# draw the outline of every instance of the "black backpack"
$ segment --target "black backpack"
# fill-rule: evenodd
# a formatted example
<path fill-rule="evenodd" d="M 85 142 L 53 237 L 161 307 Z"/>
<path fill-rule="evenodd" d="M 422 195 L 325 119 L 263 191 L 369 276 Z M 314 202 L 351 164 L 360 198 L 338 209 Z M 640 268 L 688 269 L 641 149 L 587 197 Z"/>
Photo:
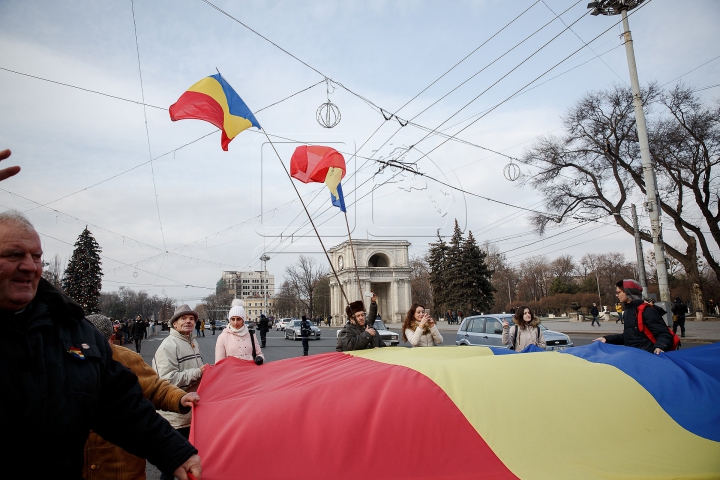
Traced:
<path fill-rule="evenodd" d="M 301 336 L 304 337 L 309 337 L 311 334 L 312 330 L 309 321 L 305 320 L 306 321 L 301 321 L 300 328 L 301 326 Z"/>

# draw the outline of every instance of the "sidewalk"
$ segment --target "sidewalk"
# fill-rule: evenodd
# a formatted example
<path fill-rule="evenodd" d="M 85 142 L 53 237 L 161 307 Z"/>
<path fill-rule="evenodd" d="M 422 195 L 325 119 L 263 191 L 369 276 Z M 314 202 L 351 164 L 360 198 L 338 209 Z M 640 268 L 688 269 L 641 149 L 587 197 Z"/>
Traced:
<path fill-rule="evenodd" d="M 547 318 L 542 317 L 541 321 L 548 329 L 571 335 L 600 335 L 607 334 L 622 333 L 623 329 L 623 324 L 615 323 L 615 318 L 608 322 L 601 321 L 601 327 L 595 326 L 591 326 L 591 321 L 577 322 L 570 322 L 569 319 Z M 708 320 L 700 322 L 686 320 L 686 338 L 695 342 L 706 342 L 711 343 L 720 341 L 720 319 L 716 318 L 711 318 Z M 445 321 L 438 322 L 438 329 L 442 332 L 449 332 L 456 333 L 459 327 L 458 325 L 448 325 Z M 385 324 L 392 330 L 399 331 L 402 327 L 401 323 Z"/>

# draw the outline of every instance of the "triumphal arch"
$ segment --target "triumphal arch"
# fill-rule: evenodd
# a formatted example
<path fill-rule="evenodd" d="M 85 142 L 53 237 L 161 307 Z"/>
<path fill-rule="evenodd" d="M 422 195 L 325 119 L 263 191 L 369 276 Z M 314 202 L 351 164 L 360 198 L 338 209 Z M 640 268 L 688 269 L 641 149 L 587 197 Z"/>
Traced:
<path fill-rule="evenodd" d="M 346 295 L 351 302 L 360 299 L 360 290 L 367 310 L 371 300 L 364 293 L 375 292 L 378 297 L 378 312 L 386 323 L 402 322 L 412 302 L 411 297 L 410 279 L 411 273 L 408 250 L 410 243 L 404 240 L 353 240 L 352 244 L 354 248 L 357 261 L 357 276 L 351 244 L 347 241 L 328 250 L 332 261 Z M 347 304 L 336 279 L 330 272 L 331 310 L 334 325 L 342 325 L 345 321 L 345 308 Z M 358 276 L 360 284 L 358 289 Z"/>

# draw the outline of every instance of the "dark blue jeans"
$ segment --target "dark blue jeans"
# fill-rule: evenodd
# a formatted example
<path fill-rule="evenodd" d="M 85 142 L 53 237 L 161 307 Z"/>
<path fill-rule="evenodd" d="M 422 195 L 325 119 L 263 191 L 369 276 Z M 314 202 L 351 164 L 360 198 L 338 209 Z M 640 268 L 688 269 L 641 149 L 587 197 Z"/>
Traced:
<path fill-rule="evenodd" d="M 309 349 L 309 338 L 307 337 L 303 337 L 302 340 L 303 351 L 303 355 L 308 355 Z"/>
<path fill-rule="evenodd" d="M 592 327 L 596 321 L 599 327 L 600 325 L 600 323 L 597 316 L 593 316 L 593 319 L 591 325 Z"/>

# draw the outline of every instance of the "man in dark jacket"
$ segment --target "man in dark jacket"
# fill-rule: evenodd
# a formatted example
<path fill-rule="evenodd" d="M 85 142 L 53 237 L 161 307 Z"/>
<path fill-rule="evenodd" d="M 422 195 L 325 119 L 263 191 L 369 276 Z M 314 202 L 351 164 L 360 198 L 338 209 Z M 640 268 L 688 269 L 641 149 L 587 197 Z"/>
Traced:
<path fill-rule="evenodd" d="M 685 337 L 685 320 L 687 310 L 687 306 L 683 303 L 679 297 L 677 297 L 674 302 L 671 309 L 674 317 L 673 320 L 673 326 L 672 328 L 674 333 L 678 333 L 677 332 L 678 325 L 681 330 L 681 337 Z"/>
<path fill-rule="evenodd" d="M 302 341 L 303 351 L 303 356 L 308 356 L 309 352 L 309 339 L 312 330 L 310 322 L 304 314 L 301 318 L 300 329 Z"/>
<path fill-rule="evenodd" d="M 266 348 L 266 336 L 268 331 L 270 327 L 268 318 L 262 313 L 258 322 L 258 331 L 260 332 L 261 342 L 261 348 Z"/>
<path fill-rule="evenodd" d="M 596 304 L 594 302 L 592 306 L 589 310 L 590 315 L 594 318 L 593 319 L 591 325 L 592 326 L 594 326 L 595 322 L 597 322 L 597 326 L 601 326 L 599 321 L 598 319 L 599 311 Z"/>
<path fill-rule="evenodd" d="M 380 336 L 370 324 L 366 324 L 366 320 L 370 320 L 373 325 L 377 314 L 377 304 L 374 295 L 371 301 L 370 315 L 366 316 L 363 302 L 360 300 L 353 302 L 345 308 L 348 321 L 338 334 L 336 350 L 337 352 L 383 347 L 385 346 Z"/>
<path fill-rule="evenodd" d="M 616 283 L 616 294 L 620 302 L 624 304 L 624 330 L 622 334 L 607 335 L 594 340 L 605 343 L 623 345 L 638 348 L 657 354 L 667 351 L 672 347 L 673 339 L 660 314 L 651 305 L 647 305 L 644 309 L 642 318 L 644 327 L 652 333 L 656 340 L 654 345 L 644 333 L 639 331 L 637 319 L 637 307 L 643 303 L 642 294 L 642 288 L 639 283 L 631 279 L 625 279 Z"/>
<path fill-rule="evenodd" d="M 131 326 L 131 334 L 135 344 L 136 353 L 141 353 L 141 343 L 144 337 L 145 333 L 145 329 L 144 322 L 139 314 L 134 321 Z"/>
<path fill-rule="evenodd" d="M 145 458 L 162 469 L 172 470 L 179 479 L 186 480 L 188 471 L 197 477 L 202 473 L 196 449 L 159 416 L 150 402 L 144 399 L 136 376 L 113 359 L 110 344 L 85 318 L 82 308 L 42 278 L 42 250 L 39 236 L 27 219 L 18 212 L 0 212 L 0 320 L 12 333 L 0 337 L 0 381 L 13 403 L 12 414 L 2 415 L 0 427 L 11 439 L 3 450 L 7 460 L 3 465 L 3 474 L 9 478 L 81 478 L 83 466 L 83 447 L 91 429 L 131 453 Z M 47 445 L 38 458 L 38 445 Z M 124 422 L 116 422 L 118 413 Z"/>

